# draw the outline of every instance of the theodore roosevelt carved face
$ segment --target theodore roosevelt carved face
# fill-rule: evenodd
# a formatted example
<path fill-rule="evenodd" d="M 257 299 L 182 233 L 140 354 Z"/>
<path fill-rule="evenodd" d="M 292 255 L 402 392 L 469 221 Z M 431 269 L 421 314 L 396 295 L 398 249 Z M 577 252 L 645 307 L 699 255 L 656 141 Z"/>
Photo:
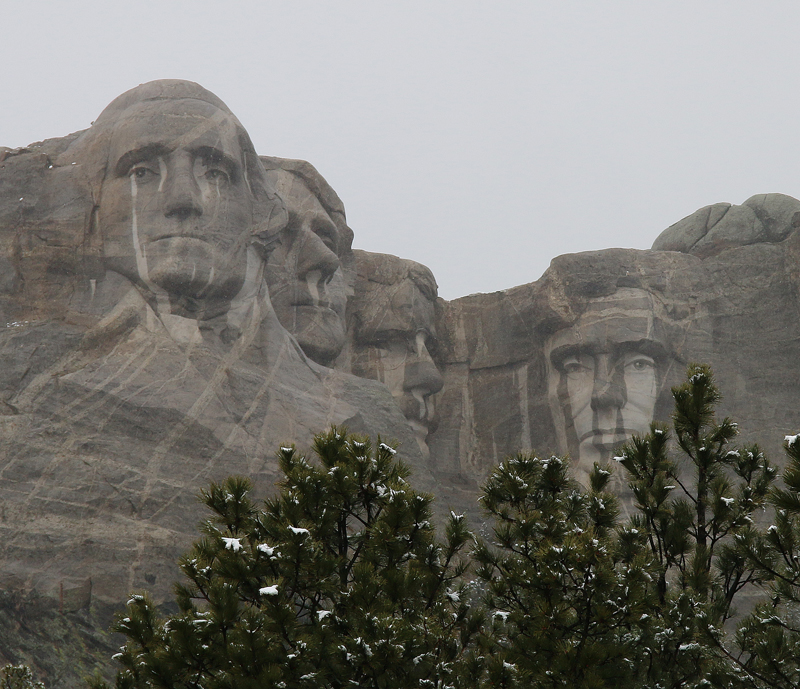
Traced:
<path fill-rule="evenodd" d="M 568 452 L 576 462 L 580 473 L 591 471 L 594 461 L 606 461 L 612 458 L 615 449 L 634 435 L 648 433 L 663 382 L 667 351 L 659 323 L 655 316 L 652 296 L 642 289 L 621 288 L 613 295 L 590 301 L 584 312 L 573 325 L 554 334 L 545 342 L 545 356 L 548 374 L 548 397 L 562 452 Z"/>
<path fill-rule="evenodd" d="M 357 375 L 378 380 L 386 385 L 402 409 L 423 453 L 428 455 L 427 436 L 436 426 L 434 396 L 443 387 L 443 379 L 429 352 L 435 342 L 435 307 L 437 287 L 430 270 L 420 264 L 388 255 L 357 252 L 358 277 L 353 307 L 356 324 L 352 356 L 352 372 Z"/>

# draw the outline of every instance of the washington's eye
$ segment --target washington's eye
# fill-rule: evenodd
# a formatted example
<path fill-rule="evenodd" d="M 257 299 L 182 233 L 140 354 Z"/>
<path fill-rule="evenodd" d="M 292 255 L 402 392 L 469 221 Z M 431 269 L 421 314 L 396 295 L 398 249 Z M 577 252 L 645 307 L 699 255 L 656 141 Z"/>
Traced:
<path fill-rule="evenodd" d="M 211 182 L 218 184 L 227 184 L 233 180 L 234 170 L 225 158 L 219 153 L 210 149 L 209 151 L 200 151 L 195 159 L 195 174 L 198 178 L 202 177 Z"/>
<path fill-rule="evenodd" d="M 138 164 L 131 169 L 129 174 L 138 181 L 146 181 L 159 175 L 159 172 L 155 170 L 152 166 L 142 164 Z"/>

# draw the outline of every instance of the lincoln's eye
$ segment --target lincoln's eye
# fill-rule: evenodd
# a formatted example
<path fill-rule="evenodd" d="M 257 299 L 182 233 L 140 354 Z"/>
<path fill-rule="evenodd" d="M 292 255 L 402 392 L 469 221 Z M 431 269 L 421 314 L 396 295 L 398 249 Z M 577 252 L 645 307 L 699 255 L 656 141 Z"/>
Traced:
<path fill-rule="evenodd" d="M 625 367 L 628 371 L 638 372 L 643 372 L 652 370 L 656 368 L 656 365 L 654 359 L 644 354 L 633 354 L 626 356 Z"/>
<path fill-rule="evenodd" d="M 564 373 L 571 378 L 582 376 L 589 374 L 593 368 L 593 360 L 587 356 L 578 354 L 565 357 L 560 363 L 560 367 Z"/>

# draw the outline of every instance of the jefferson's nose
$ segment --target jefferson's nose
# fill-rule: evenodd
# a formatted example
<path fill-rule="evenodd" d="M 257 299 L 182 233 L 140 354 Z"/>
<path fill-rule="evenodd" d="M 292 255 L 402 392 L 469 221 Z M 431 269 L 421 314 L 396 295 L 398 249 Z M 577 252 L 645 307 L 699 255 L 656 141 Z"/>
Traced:
<path fill-rule="evenodd" d="M 622 372 L 609 365 L 608 359 L 602 355 L 596 358 L 594 382 L 590 407 L 594 410 L 611 407 L 622 408 L 627 401 L 626 389 L 622 376 Z"/>
<path fill-rule="evenodd" d="M 298 255 L 298 275 L 303 278 L 313 271 L 319 271 L 321 281 L 326 284 L 340 266 L 340 262 L 337 256 L 324 242 L 317 234 L 310 230 L 303 230 L 297 239 L 300 243 Z"/>
<path fill-rule="evenodd" d="M 193 171 L 193 159 L 180 156 L 167 171 L 167 177 L 164 190 L 165 195 L 164 208 L 164 213 L 166 217 L 184 221 L 192 217 L 200 217 L 203 213 L 202 194 Z"/>

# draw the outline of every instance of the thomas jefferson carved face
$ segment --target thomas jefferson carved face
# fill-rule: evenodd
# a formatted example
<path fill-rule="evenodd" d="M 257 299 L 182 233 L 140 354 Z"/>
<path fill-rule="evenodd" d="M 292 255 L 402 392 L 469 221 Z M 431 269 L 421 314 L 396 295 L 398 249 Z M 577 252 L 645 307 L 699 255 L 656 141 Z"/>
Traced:
<path fill-rule="evenodd" d="M 553 335 L 545 344 L 545 354 L 548 370 L 548 396 L 562 450 L 569 453 L 578 464 L 579 472 L 589 472 L 595 461 L 606 461 L 612 457 L 614 449 L 635 435 L 648 433 L 662 383 L 667 351 L 657 330 L 651 295 L 641 289 L 623 288 L 613 295 L 592 302 L 574 325 Z"/>
<path fill-rule="evenodd" d="M 210 103 L 189 99 L 142 101 L 127 109 L 115 124 L 111 141 L 108 168 L 102 189 L 98 220 L 103 233 L 106 265 L 154 294 L 168 296 L 174 307 L 183 308 L 192 303 L 227 303 L 241 290 L 245 277 L 247 245 L 253 220 L 253 205 L 234 119 Z"/>
<path fill-rule="evenodd" d="M 385 271 L 384 276 L 396 273 L 395 280 L 388 280 L 384 283 L 365 278 L 360 269 L 354 306 L 358 323 L 352 359 L 352 372 L 357 375 L 381 381 L 388 387 L 414 431 L 423 454 L 428 455 L 427 436 L 436 427 L 433 396 L 443 387 L 443 379 L 428 350 L 435 340 L 435 312 L 436 284 L 427 268 L 418 264 L 393 257 L 376 254 L 371 256 L 374 260 L 395 263 L 396 270 Z"/>
<path fill-rule="evenodd" d="M 296 339 L 306 354 L 318 363 L 328 365 L 342 350 L 345 338 L 346 285 L 338 254 L 341 241 L 339 230 L 329 214 L 301 177 L 284 170 L 269 170 L 266 175 L 272 180 L 288 211 L 289 223 L 280 236 L 280 241 L 270 254 L 265 267 L 265 274 L 273 306 L 280 322 Z"/>

